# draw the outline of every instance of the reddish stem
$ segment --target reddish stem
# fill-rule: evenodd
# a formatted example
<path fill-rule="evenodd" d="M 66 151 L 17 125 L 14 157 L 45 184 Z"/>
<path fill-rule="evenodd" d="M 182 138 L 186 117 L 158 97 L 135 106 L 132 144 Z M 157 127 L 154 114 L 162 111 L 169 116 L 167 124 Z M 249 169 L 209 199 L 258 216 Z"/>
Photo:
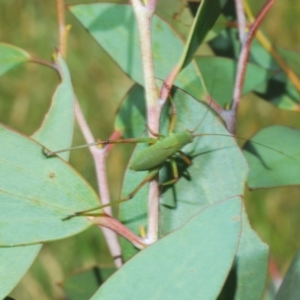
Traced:
<path fill-rule="evenodd" d="M 244 84 L 245 77 L 250 48 L 251 43 L 254 37 L 256 32 L 265 16 L 272 6 L 276 0 L 268 0 L 265 4 L 261 10 L 254 23 L 252 24 L 243 44 L 242 42 L 242 47 L 239 58 L 238 63 L 236 79 L 235 83 L 233 99 L 233 103 L 230 111 L 224 111 L 221 115 L 225 122 L 230 133 L 235 134 L 236 126 L 236 117 L 237 111 L 241 97 L 242 93 L 242 88 Z"/>
<path fill-rule="evenodd" d="M 107 152 L 103 149 L 96 148 L 98 146 L 94 146 L 89 148 L 94 161 L 97 176 L 97 180 L 100 197 L 103 205 L 110 203 L 110 197 L 107 179 L 106 174 L 106 156 Z M 114 258 L 115 264 L 118 268 L 122 266 L 121 255 L 121 250 L 116 233 L 106 230 L 104 227 L 102 230 L 108 244 L 111 253 Z M 75 113 L 77 121 L 87 143 L 91 143 L 95 141 L 92 133 L 85 119 L 78 102 L 75 97 Z M 108 206 L 104 209 L 107 214 L 112 214 L 111 207 Z"/>
<path fill-rule="evenodd" d="M 136 235 L 131 231 L 124 225 L 119 221 L 106 214 L 103 214 L 103 215 L 95 217 L 88 217 L 88 218 L 92 223 L 102 227 L 106 227 L 122 236 L 132 243 L 135 246 L 140 249 L 143 249 L 148 245 L 152 243 L 148 243 L 143 239 Z"/>
<path fill-rule="evenodd" d="M 59 35 L 59 49 L 63 56 L 64 58 L 66 55 L 66 36 L 67 30 L 65 24 L 65 18 L 64 5 L 64 1 L 62 0 L 57 0 L 57 7 L 58 17 Z"/>

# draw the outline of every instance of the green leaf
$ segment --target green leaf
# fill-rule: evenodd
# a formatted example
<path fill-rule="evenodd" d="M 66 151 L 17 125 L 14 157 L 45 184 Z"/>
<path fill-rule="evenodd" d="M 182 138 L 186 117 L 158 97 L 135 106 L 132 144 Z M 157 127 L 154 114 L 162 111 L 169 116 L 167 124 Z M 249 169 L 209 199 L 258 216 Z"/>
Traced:
<path fill-rule="evenodd" d="M 298 300 L 300 297 L 300 291 L 299 287 L 300 277 L 300 252 L 299 250 L 297 254 L 296 254 L 292 263 L 288 270 L 288 271 L 285 277 L 281 286 L 275 299 L 278 300 Z"/>
<path fill-rule="evenodd" d="M 75 211 L 84 210 L 98 205 L 99 201 L 97 196 L 90 186 L 66 163 L 58 157 L 52 158 L 46 158 L 42 153 L 42 146 L 36 142 L 1 125 L 0 130 L 1 149 L 0 147 L 0 174 L 6 174 L 1 178 L 0 185 L 0 245 L 17 245 L 43 242 L 49 240 L 61 239 L 75 234 L 86 229 L 90 224 L 86 218 L 75 218 L 65 221 L 61 220 Z"/>
<path fill-rule="evenodd" d="M 255 90 L 261 98 L 283 109 L 298 111 L 300 100 L 299 93 L 293 83 L 289 79 L 270 53 L 254 38 L 251 45 L 251 49 L 249 58 L 249 62 L 266 69 L 272 74 L 267 81 L 256 87 Z M 216 55 L 235 59 L 236 61 L 239 52 L 240 44 L 238 37 L 237 28 L 227 28 L 221 32 L 217 38 L 210 42 L 210 46 L 211 46 Z M 292 51 L 284 51 L 280 48 L 278 48 L 279 52 L 283 56 L 285 60 L 290 62 L 290 67 L 296 69 L 298 64 L 296 61 L 298 54 Z"/>
<path fill-rule="evenodd" d="M 298 51 L 294 49 L 288 49 L 278 46 L 276 46 L 276 49 L 291 69 L 297 74 L 298 78 L 300 77 L 300 64 L 299 55 L 299 51 Z"/>
<path fill-rule="evenodd" d="M 71 147 L 73 129 L 74 115 L 73 91 L 67 66 L 60 55 L 57 56 L 57 65 L 62 78 L 62 82 L 58 87 L 54 95 L 51 107 L 42 125 L 39 129 L 33 136 L 34 139 L 50 148 L 55 149 Z M 25 247 L 18 247 L 0 248 L 0 261 L 2 261 L 1 272 L 4 279 L 0 281 L 0 291 L 4 293 L 0 295 L 5 296 L 18 283 L 30 266 L 41 249 L 42 245 L 32 245 Z M 66 160 L 69 155 L 64 153 L 63 156 Z M 61 120 L 64 120 L 64 126 L 61 128 Z M 15 181 L 13 180 L 10 185 L 15 185 Z M 10 235 L 14 235 L 12 231 Z"/>
<path fill-rule="evenodd" d="M 241 198 L 232 198 L 206 208 L 196 215 L 186 224 L 180 228 L 139 253 L 109 278 L 92 298 L 92 300 L 117 299 L 209 299 L 216 299 L 221 289 L 232 264 L 238 246 L 241 227 Z"/>
<path fill-rule="evenodd" d="M 68 68 L 61 55 L 59 53 L 56 62 L 62 80 L 61 84 L 57 88 L 52 99 L 51 106 L 45 117 L 42 125 L 31 137 L 51 150 L 55 150 L 67 148 L 71 146 L 72 142 L 74 122 L 74 95 L 70 76 Z M 58 155 L 68 161 L 69 152 L 65 152 Z M 63 127 L 61 125 L 63 119 Z"/>
<path fill-rule="evenodd" d="M 263 293 L 265 289 L 268 271 L 268 246 L 262 242 L 256 233 L 251 227 L 247 215 L 243 206 L 242 221 L 242 232 L 238 250 L 233 268 L 231 270 L 224 285 L 221 293 L 218 298 L 218 300 L 253 300 L 262 299 Z"/>
<path fill-rule="evenodd" d="M 251 60 L 258 64 L 271 70 L 275 73 L 272 78 L 264 84 L 257 90 L 260 96 L 269 101 L 273 104 L 283 109 L 298 111 L 299 107 L 300 100 L 299 93 L 293 83 L 289 79 L 284 72 L 277 62 L 273 57 L 258 41 L 254 40 L 251 47 Z M 297 70 L 297 65 L 299 65 L 299 56 L 298 58 L 298 63 L 296 59 L 298 52 L 284 50 L 284 49 L 276 46 L 276 49 L 285 61 L 290 64 L 289 68 Z"/>
<path fill-rule="evenodd" d="M 236 71 L 237 65 L 236 61 L 231 59 L 219 57 L 196 57 L 195 60 L 201 72 L 204 81 L 206 86 L 209 93 L 214 99 L 218 101 L 220 105 L 224 106 L 232 101 L 233 90 L 234 88 Z M 247 66 L 245 81 L 243 88 L 243 94 L 245 94 L 252 91 L 258 86 L 264 82 L 267 81 L 271 74 L 268 70 L 252 63 L 248 63 Z"/>
<path fill-rule="evenodd" d="M 130 77 L 139 84 L 144 85 L 138 32 L 135 18 L 132 7 L 129 5 L 96 3 L 98 4 L 92 4 L 71 6 L 70 10 L 95 39 Z M 168 24 L 156 16 L 154 16 L 152 22 L 152 35 L 153 55 L 155 71 L 155 76 L 160 79 L 164 80 L 178 63 L 183 52 L 184 48 L 183 42 L 181 41 Z M 175 85 L 185 90 L 198 99 L 203 98 L 205 91 L 200 77 L 199 72 L 194 64 L 189 64 L 179 75 L 175 81 Z"/>
<path fill-rule="evenodd" d="M 250 167 L 250 170 L 247 183 L 251 189 L 260 188 L 266 188 L 291 185 L 296 185 L 300 184 L 300 156 L 299 147 L 300 131 L 292 128 L 281 126 L 271 126 L 260 131 L 248 142 L 244 145 L 244 153 Z M 272 145 L 272 148 L 268 146 L 266 145 Z"/>
<path fill-rule="evenodd" d="M 217 37 L 224 28 L 228 28 L 227 27 L 226 25 L 227 21 L 226 17 L 222 14 L 220 14 L 217 20 L 212 28 L 208 33 L 205 38 L 204 42 L 206 43 L 212 40 Z"/>
<path fill-rule="evenodd" d="M 177 156 L 177 161 L 179 169 L 179 179 L 177 183 L 166 187 L 162 189 L 160 215 L 160 227 L 162 236 L 176 229 L 184 224 L 198 211 L 210 204 L 218 202 L 229 197 L 242 194 L 247 172 L 247 164 L 233 137 L 229 136 L 224 127 L 211 112 L 207 112 L 208 107 L 198 102 L 189 95 L 178 89 L 174 95 L 174 102 L 177 110 L 175 133 L 186 129 L 193 130 L 202 122 L 197 132 L 204 136 L 196 137 L 192 143 L 183 147 L 183 151 L 192 159 L 192 165 L 188 166 Z M 146 185 L 137 194 L 134 198 L 120 205 L 120 220 L 134 232 L 139 233 L 140 226 L 147 227 L 147 197 L 148 186 Z M 142 180 L 148 172 L 137 172 L 127 169 L 123 185 L 122 196 L 127 196 Z M 162 133 L 168 135 L 169 113 L 170 106 L 166 105 L 162 113 L 161 122 Z M 122 240 L 123 254 L 126 261 L 138 251 L 127 241 Z M 168 161 L 160 172 L 160 181 L 165 182 L 173 178 Z M 135 153 L 144 149 L 148 145 L 139 145 Z M 209 134 L 223 134 L 227 136 L 211 135 Z M 144 129 L 144 125 L 141 121 L 140 128 Z"/>
<path fill-rule="evenodd" d="M 157 1 L 156 7 L 155 9 L 155 13 L 168 23 L 178 34 L 180 37 L 184 37 L 186 39 L 190 31 L 190 29 L 194 19 L 192 13 L 188 7 L 184 7 L 181 0 L 165 0 L 163 1 Z"/>
<path fill-rule="evenodd" d="M 24 275 L 38 254 L 42 246 L 43 245 L 33 245 L 29 246 L 13 247 L 4 248 L 0 248 L 0 262 L 1 260 L 0 269 L 0 298 L 2 299 L 10 293 L 10 292 L 20 280 Z"/>
<path fill-rule="evenodd" d="M 30 59 L 30 54 L 23 50 L 14 46 L 8 44 L 0 43 L 0 76 L 4 74 L 8 71 L 17 67 L 29 61 Z"/>
<path fill-rule="evenodd" d="M 180 63 L 181 69 L 185 68 L 192 60 L 194 54 L 204 39 L 207 34 L 212 28 L 214 24 L 218 18 L 221 12 L 221 9 L 223 5 L 220 0 L 203 0 L 200 4 L 191 29 L 190 34 L 187 41 L 182 58 Z"/>
<path fill-rule="evenodd" d="M 243 211 L 242 220 L 242 234 L 236 259 L 237 277 L 237 288 L 234 299 L 237 300 L 254 300 L 261 299 L 264 291 L 267 277 L 268 265 L 268 246 L 262 242 L 256 233 L 251 227 L 245 211 Z"/>
<path fill-rule="evenodd" d="M 139 85 L 134 85 L 122 102 L 115 120 L 115 124 L 114 127 L 115 131 L 119 131 L 122 132 L 124 138 L 139 137 L 143 132 L 146 128 L 145 124 L 146 124 L 145 116 L 146 110 L 144 95 L 144 89 Z"/>
<path fill-rule="evenodd" d="M 63 282 L 62 285 L 68 299 L 76 300 L 89 299 L 97 290 L 102 283 L 106 281 L 108 277 L 112 275 L 115 271 L 115 268 L 110 268 L 94 267 L 90 269 L 82 271 L 72 275 Z"/>

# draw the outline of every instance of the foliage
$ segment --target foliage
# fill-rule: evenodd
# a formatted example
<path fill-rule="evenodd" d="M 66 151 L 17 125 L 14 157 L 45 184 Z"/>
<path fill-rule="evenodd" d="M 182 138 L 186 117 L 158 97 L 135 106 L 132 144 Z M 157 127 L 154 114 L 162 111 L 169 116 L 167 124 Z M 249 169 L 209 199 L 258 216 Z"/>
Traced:
<path fill-rule="evenodd" d="M 133 7 L 140 0 L 134 0 L 132 4 L 101 3 L 72 5 L 68 7 L 73 28 L 66 53 L 66 45 L 68 30 L 63 21 L 62 1 L 57 0 L 60 26 L 58 47 L 51 62 L 34 55 L 34 49 L 22 49 L 19 43 L 0 43 L 0 75 L 9 82 L 15 77 L 22 84 L 17 72 L 32 72 L 31 68 L 49 68 L 45 75 L 51 87 L 56 84 L 49 109 L 44 102 L 30 125 L 30 113 L 24 119 L 27 127 L 9 122 L 7 111 L 1 117 L 0 135 L 2 143 L 0 150 L 0 249 L 1 267 L 0 296 L 5 296 L 40 299 L 140 299 L 142 294 L 144 299 L 259 299 L 271 296 L 272 284 L 265 292 L 265 285 L 268 278 L 269 248 L 251 227 L 248 217 L 253 218 L 250 201 L 243 197 L 245 183 L 252 189 L 299 185 L 300 155 L 298 148 L 299 130 L 284 126 L 270 126 L 260 131 L 244 145 L 243 151 L 238 147 L 233 132 L 229 133 L 225 127 L 236 122 L 235 106 L 243 94 L 265 100 L 281 109 L 299 112 L 299 86 L 295 66 L 299 63 L 294 51 L 278 48 L 276 53 L 258 38 L 253 41 L 248 61 L 243 62 L 247 69 L 238 100 L 234 96 L 239 90 L 236 79 L 237 69 L 242 60 L 237 26 L 231 26 L 236 19 L 232 1 L 206 0 L 196 7 L 187 1 L 184 7 L 181 1 L 162 1 L 158 3 L 151 24 L 152 49 L 155 78 L 143 77 L 152 68 L 145 66 L 144 58 L 148 54 L 140 48 L 150 35 L 140 35 L 142 12 Z M 126 165 L 131 151 L 122 146 L 91 148 L 92 159 L 88 163 L 97 170 L 97 178 L 80 166 L 86 162 L 83 150 L 74 151 L 69 164 L 69 151 L 50 158 L 42 153 L 71 147 L 76 117 L 86 142 L 94 140 L 89 128 L 106 127 L 106 120 L 114 121 L 111 132 L 106 128 L 105 139 L 111 134 L 111 139 L 145 137 L 145 123 L 156 125 L 154 111 L 160 109 L 159 103 L 151 107 L 151 83 L 154 79 L 161 102 L 165 102 L 160 114 L 158 143 L 168 136 L 173 105 L 176 109 L 175 132 L 195 130 L 192 143 L 182 146 L 182 150 L 193 163 L 189 166 L 179 156 L 171 157 L 160 167 L 159 180 L 161 184 L 174 178 L 169 160 L 177 162 L 179 179 L 175 184 L 163 186 L 159 189 L 159 220 L 151 220 L 153 209 L 148 207 L 148 194 L 154 198 L 152 183 L 144 185 L 131 200 L 121 204 L 113 217 L 107 217 L 107 210 L 102 207 L 88 215 L 73 216 L 74 213 L 97 207 L 107 186 L 105 174 L 108 178 L 112 201 L 128 196 L 149 171 L 138 172 L 126 167 L 122 190 L 118 192 L 117 174 L 109 175 L 117 165 Z M 121 235 L 120 244 L 125 265 L 116 271 L 104 239 L 95 225 L 108 227 Z M 297 253 L 276 298 L 281 299 L 298 299 L 300 291 L 296 287 L 299 270 L 299 255 Z M 94 59 L 73 56 L 77 47 L 89 50 Z M 52 268 L 55 279 L 48 280 L 42 259 Z M 150 145 L 138 143 L 130 160 Z M 82 26 L 97 43 L 88 38 L 77 39 Z M 42 88 L 38 95 L 41 101 L 51 96 Z M 29 98 L 28 90 L 38 88 L 32 81 L 22 97 Z M 54 260 L 52 252 L 63 252 L 61 261 Z M 237 122 L 238 140 L 246 140 L 239 130 L 243 125 Z M 112 256 L 119 250 L 108 242 Z M 59 75 L 59 83 L 50 76 L 50 71 Z M 105 99 L 108 110 L 104 109 L 104 101 L 88 101 L 88 99 Z M 150 245 L 155 240 L 154 227 L 158 227 L 158 241 Z M 37 257 L 36 262 L 21 282 L 17 285 Z M 79 143 L 78 133 L 75 126 L 75 144 Z M 102 69 L 96 58 L 101 52 Z M 38 279 L 31 285 L 33 272 Z M 170 92 L 172 103 L 165 100 Z M 102 118 L 92 118 L 98 111 Z M 118 268 L 118 258 L 114 257 L 114 262 Z M 21 106 L 25 111 L 27 100 Z M 144 9 L 150 11 L 150 6 L 145 5 Z M 53 287 L 59 281 L 61 287 Z M 148 5 L 157 2 L 149 0 Z M 80 106 L 86 115 L 84 119 Z M 95 93 L 91 92 L 92 82 Z M 73 161 L 77 171 L 71 166 Z"/>

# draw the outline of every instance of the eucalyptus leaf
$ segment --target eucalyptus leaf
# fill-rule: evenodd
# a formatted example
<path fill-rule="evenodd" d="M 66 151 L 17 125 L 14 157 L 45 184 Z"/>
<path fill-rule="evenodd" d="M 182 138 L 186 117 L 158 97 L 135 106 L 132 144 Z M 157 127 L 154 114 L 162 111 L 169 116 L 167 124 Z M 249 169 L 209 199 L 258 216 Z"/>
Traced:
<path fill-rule="evenodd" d="M 104 281 L 115 272 L 115 268 L 99 267 L 96 266 L 87 270 L 79 270 L 74 274 L 68 277 L 62 284 L 62 286 L 68 298 L 69 299 L 76 300 L 89 299 L 96 292 L 100 285 L 102 285 Z"/>
<path fill-rule="evenodd" d="M 123 100 L 116 116 L 115 121 L 114 127 L 114 131 L 118 131 L 122 133 L 123 137 L 129 138 L 138 137 L 142 135 L 146 128 L 146 121 L 145 117 L 146 109 L 144 95 L 144 90 L 142 86 L 138 85 L 134 85 L 132 89 L 131 89 Z"/>
<path fill-rule="evenodd" d="M 39 244 L 35 245 L 15 247 L 5 247 L 7 248 L 0 247 L 0 298 L 2 299 L 11 292 L 11 291 L 24 275 L 29 268 L 41 249 L 42 245 Z"/>
<path fill-rule="evenodd" d="M 268 77 L 268 80 L 255 88 L 255 90 L 260 97 L 276 106 L 283 109 L 297 111 L 299 110 L 300 97 L 297 88 L 294 83 L 292 83 L 282 68 L 274 58 L 272 54 L 264 48 L 262 44 L 258 40 L 254 39 L 252 42 L 249 57 L 249 62 L 268 70 L 272 76 Z M 240 43 L 238 39 L 237 28 L 226 28 L 213 40 L 209 44 L 213 48 L 215 55 L 225 57 L 232 59 L 237 60 L 240 52 Z M 287 62 L 287 67 L 291 69 L 297 70 L 298 63 L 296 61 L 297 54 L 293 51 L 284 51 L 281 47 L 276 47 L 277 55 L 282 59 Z"/>
<path fill-rule="evenodd" d="M 29 61 L 30 59 L 30 54 L 23 50 L 17 47 L 8 44 L 2 43 L 0 43 L 0 76 L 4 74 L 8 71 L 17 67 Z"/>
<path fill-rule="evenodd" d="M 237 63 L 235 60 L 226 58 L 218 57 L 196 57 L 195 60 L 201 72 L 204 81 L 206 86 L 209 93 L 213 99 L 217 100 L 220 105 L 224 106 L 232 101 L 232 97 L 234 88 Z M 249 93 L 266 81 L 271 77 L 272 73 L 268 70 L 252 63 L 248 63 L 246 73 L 245 80 L 243 88 L 243 94 Z"/>
<path fill-rule="evenodd" d="M 220 15 L 222 7 L 226 1 L 220 0 L 203 0 L 200 4 L 197 11 L 186 45 L 180 62 L 181 70 L 185 67 L 190 63 L 193 58 L 193 56 L 197 49 L 203 41 L 205 37 L 212 28 L 214 24 Z"/>
<path fill-rule="evenodd" d="M 45 146 L 52 150 L 64 149 L 70 147 L 72 143 L 74 122 L 74 93 L 68 68 L 60 53 L 59 52 L 56 62 L 62 82 L 60 84 L 57 88 L 53 96 L 49 110 L 45 116 L 41 126 L 31 137 Z M 59 153 L 59 156 L 68 161 L 69 152 Z M 63 119 L 63 127 L 61 125 Z"/>
<path fill-rule="evenodd" d="M 295 256 L 285 276 L 282 284 L 276 296 L 275 300 L 286 300 L 284 299 L 293 300 L 298 300 L 300 296 L 299 282 L 300 280 L 300 251 L 298 251 Z"/>
<path fill-rule="evenodd" d="M 68 69 L 60 53 L 57 58 L 57 65 L 60 71 L 62 82 L 57 89 L 53 98 L 51 106 L 43 124 L 33 136 L 34 139 L 43 144 L 57 149 L 61 147 L 63 148 L 70 147 L 72 139 L 74 116 L 73 90 Z M 14 247 L 0 248 L 0 259 L 1 263 L 0 276 L 4 277 L 0 281 L 0 296 L 1 298 L 8 294 L 13 287 L 17 284 L 31 265 L 38 254 L 42 246 L 40 243 L 36 245 L 32 245 L 20 247 Z M 14 190 L 15 181 L 11 181 L 11 186 L 8 190 Z M 64 124 L 63 129 L 61 126 L 61 120 L 64 120 Z M 67 158 L 69 154 L 62 155 Z M 19 224 L 17 220 L 15 224 Z M 12 231 L 10 235 L 14 235 Z M 7 170 L 9 174 L 11 172 Z"/>
<path fill-rule="evenodd" d="M 237 281 L 237 288 L 235 292 L 234 300 L 241 300 L 245 299 L 250 300 L 256 300 L 262 298 L 266 283 L 268 271 L 269 250 L 267 245 L 263 243 L 255 231 L 251 227 L 245 210 L 243 210 L 242 221 L 242 234 L 236 259 Z"/>
<path fill-rule="evenodd" d="M 12 246 L 37 243 L 52 240 L 64 238 L 80 232 L 89 227 L 90 225 L 86 218 L 80 217 L 63 221 L 62 219 L 76 211 L 84 210 L 98 205 L 99 201 L 97 195 L 81 176 L 76 173 L 70 166 L 58 157 L 51 158 L 47 158 L 43 155 L 42 150 L 43 146 L 27 137 L 21 135 L 1 125 L 0 130 L 0 139 L 2 143 L 0 150 L 0 174 L 2 174 L 0 182 L 0 246 Z"/>
<path fill-rule="evenodd" d="M 97 4 L 86 4 L 70 6 L 70 10 L 95 39 L 133 80 L 141 85 L 144 84 L 138 31 L 133 9 L 130 5 L 95 3 Z M 183 43 L 169 25 L 163 20 L 154 15 L 152 22 L 152 46 L 155 72 L 155 76 L 163 81 L 178 63 L 183 52 L 184 48 Z M 197 67 L 192 63 L 187 66 L 176 78 L 175 85 L 187 91 L 199 100 L 206 94 Z"/>
<path fill-rule="evenodd" d="M 210 206 L 193 216 L 189 222 L 139 253 L 109 278 L 92 298 L 92 300 L 116 299 L 181 299 L 216 299 L 221 289 L 233 262 L 238 246 L 241 227 L 241 200 L 237 197 Z"/>
<path fill-rule="evenodd" d="M 249 141 L 244 145 L 244 153 L 250 167 L 250 170 L 247 183 L 251 189 L 262 188 L 266 188 L 291 185 L 300 185 L 300 154 L 299 149 L 300 131 L 289 127 L 281 126 L 271 126 L 260 131 Z"/>

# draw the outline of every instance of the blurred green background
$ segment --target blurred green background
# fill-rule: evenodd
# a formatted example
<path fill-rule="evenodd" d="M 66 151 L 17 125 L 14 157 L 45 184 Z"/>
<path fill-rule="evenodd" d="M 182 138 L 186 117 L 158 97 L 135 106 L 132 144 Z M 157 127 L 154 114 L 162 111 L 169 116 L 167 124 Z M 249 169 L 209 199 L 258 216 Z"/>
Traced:
<path fill-rule="evenodd" d="M 69 35 L 67 61 L 72 78 L 74 89 L 86 117 L 95 137 L 106 138 L 112 133 L 115 114 L 121 100 L 133 83 L 95 42 L 70 13 L 66 12 L 66 23 L 73 25 Z M 11 295 L 17 299 L 63 299 L 64 295 L 59 283 L 76 271 L 99 265 L 110 268 L 113 263 L 100 231 L 96 228 L 92 228 L 80 235 L 64 240 L 46 244 L 30 270 Z M 272 255 L 283 273 L 286 269 L 300 244 L 300 187 L 295 187 L 250 192 L 246 190 L 246 205 L 251 223 L 264 241 L 270 245 Z M 31 63 L 9 72 L 0 78 L 0 121 L 5 124 L 30 136 L 38 127 L 49 106 L 52 95 L 59 81 L 56 73 L 47 68 Z M 26 50 L 31 54 L 49 61 L 58 43 L 58 34 L 56 1 L 26 0 L 0 0 L 0 41 L 12 44 Z M 251 94 L 244 97 L 239 111 L 238 136 L 248 138 L 260 128 L 273 124 L 284 124 L 300 128 L 300 119 L 298 113 L 281 110 Z M 300 5 L 299 0 L 277 1 L 263 23 L 262 29 L 274 44 L 288 48 L 299 49 L 300 29 L 299 23 Z M 121 185 L 122 177 L 129 155 L 129 148 L 121 145 L 114 148 L 108 159 L 108 176 L 113 200 L 117 198 Z M 93 164 L 88 150 L 72 151 L 71 162 L 80 173 L 96 188 Z M 175 12 L 183 18 L 190 15 L 184 4 L 171 6 L 170 1 L 160 0 L 158 11 L 166 20 L 171 19 Z M 74 145 L 82 144 L 84 141 L 76 124 L 74 139 Z M 250 2 L 254 12 L 258 11 L 262 1 L 254 0 Z M 179 27 L 180 33 L 184 36 L 188 29 L 188 22 Z M 66 4 L 73 4 L 80 1 L 69 0 Z M 92 2 L 83 0 L 79 3 Z"/>

